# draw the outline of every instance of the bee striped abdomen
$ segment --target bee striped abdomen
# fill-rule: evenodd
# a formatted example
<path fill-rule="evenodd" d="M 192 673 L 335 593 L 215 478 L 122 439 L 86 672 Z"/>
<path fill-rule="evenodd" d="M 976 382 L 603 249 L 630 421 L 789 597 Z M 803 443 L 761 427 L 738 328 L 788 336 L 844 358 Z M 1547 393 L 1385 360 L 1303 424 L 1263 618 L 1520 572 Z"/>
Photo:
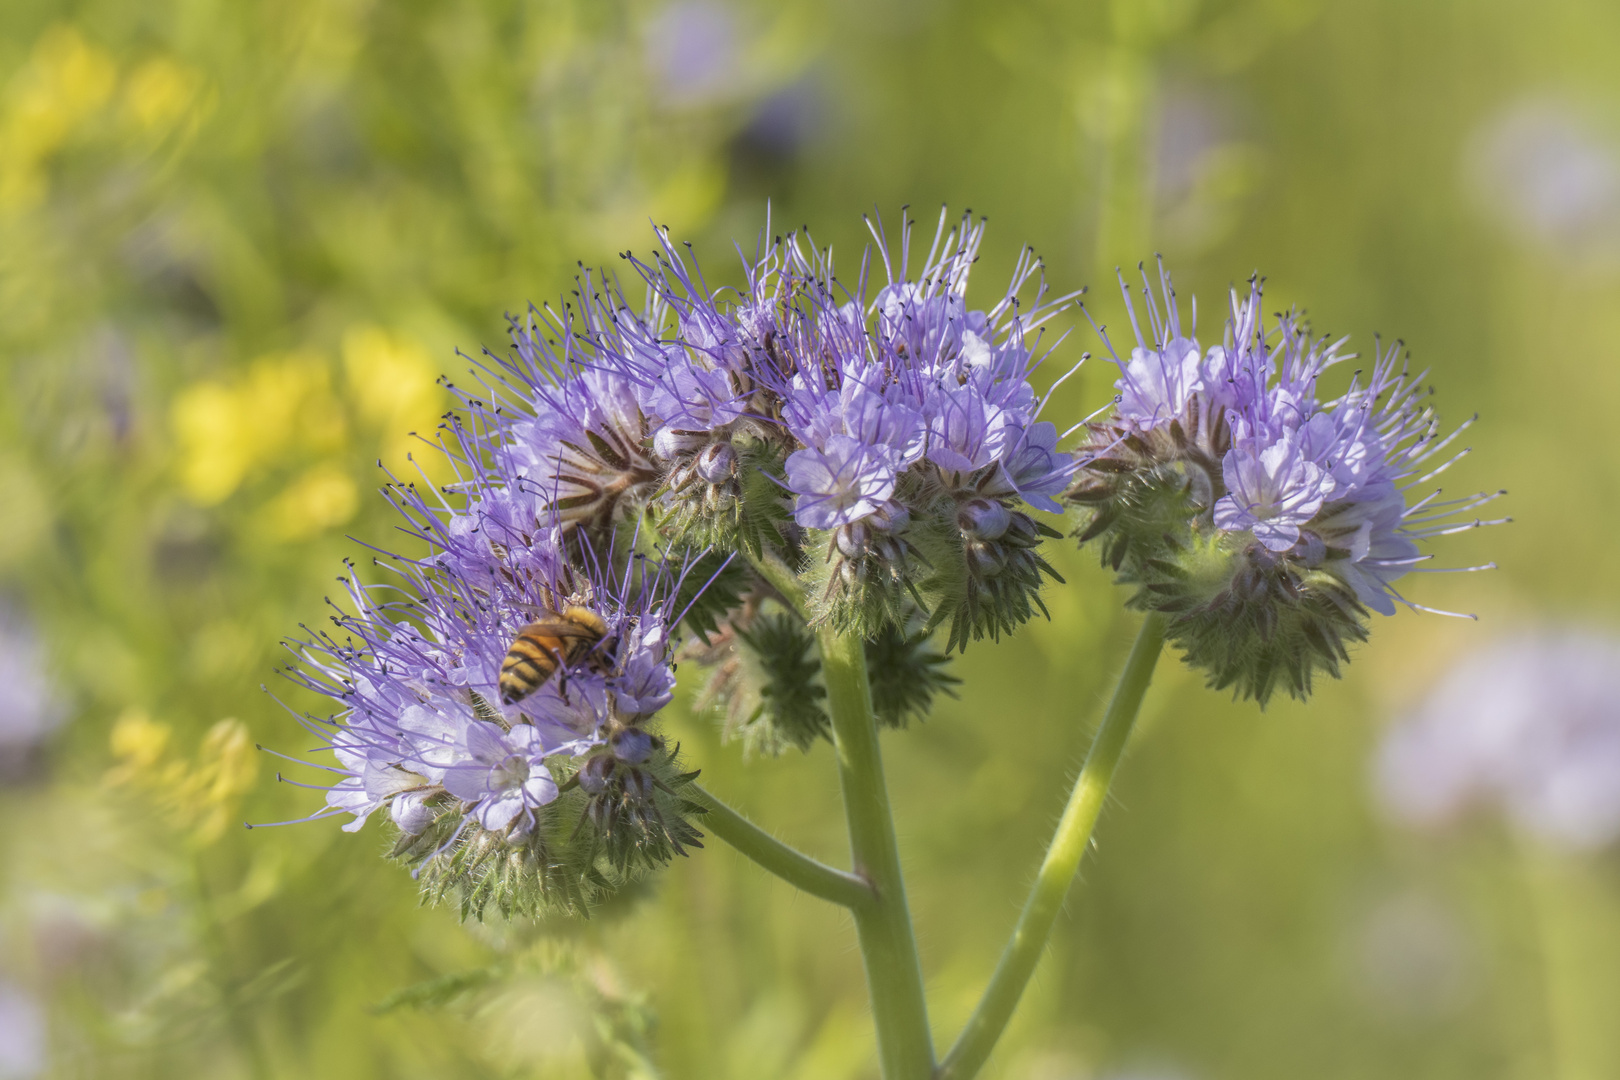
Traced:
<path fill-rule="evenodd" d="M 607 627 L 600 617 L 584 608 L 570 607 L 560 615 L 552 614 L 521 629 L 502 661 L 498 683 L 502 702 L 508 705 L 516 703 L 541 688 L 559 669 L 576 662 L 605 635 Z"/>
<path fill-rule="evenodd" d="M 535 635 L 528 633 L 526 629 L 513 643 L 502 662 L 499 680 L 500 695 L 504 704 L 511 704 L 531 694 L 553 675 L 561 663 L 561 658 Z"/>

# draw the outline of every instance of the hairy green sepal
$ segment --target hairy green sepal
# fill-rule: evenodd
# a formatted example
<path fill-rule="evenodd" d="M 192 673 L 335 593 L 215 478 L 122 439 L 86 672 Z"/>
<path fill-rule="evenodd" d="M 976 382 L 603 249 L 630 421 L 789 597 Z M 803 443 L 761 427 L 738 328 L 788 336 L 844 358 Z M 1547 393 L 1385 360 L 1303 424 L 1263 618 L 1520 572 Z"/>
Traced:
<path fill-rule="evenodd" d="M 1168 616 L 1167 636 L 1190 664 L 1206 672 L 1208 685 L 1265 705 L 1279 688 L 1300 700 L 1310 695 L 1316 673 L 1339 677 L 1350 644 L 1367 639 L 1367 614 L 1343 572 L 1347 553 L 1329 549 L 1311 566 L 1297 552 L 1272 553 L 1247 533 L 1215 530 L 1209 508 L 1224 491 L 1195 465 L 1173 463 L 1108 477 L 1089 489 L 1081 541 L 1095 545 L 1104 564 L 1117 571 L 1120 583 L 1135 587 L 1127 606 Z"/>
<path fill-rule="evenodd" d="M 400 836 L 391 855 L 416 868 L 425 902 L 457 904 L 462 919 L 483 919 L 491 908 L 504 918 L 558 914 L 588 915 L 592 907 L 631 885 L 691 847 L 701 847 L 701 834 L 688 819 L 706 811 L 681 793 L 698 774 L 681 770 L 674 750 L 660 748 L 637 767 L 651 777 L 650 795 L 641 800 L 620 797 L 604 814 L 600 796 L 588 796 L 576 779 L 575 761 L 559 758 L 549 762 L 562 790 L 556 800 L 535 810 L 536 826 L 519 840 L 464 824 L 462 805 L 448 798 L 435 822 L 419 836 Z"/>

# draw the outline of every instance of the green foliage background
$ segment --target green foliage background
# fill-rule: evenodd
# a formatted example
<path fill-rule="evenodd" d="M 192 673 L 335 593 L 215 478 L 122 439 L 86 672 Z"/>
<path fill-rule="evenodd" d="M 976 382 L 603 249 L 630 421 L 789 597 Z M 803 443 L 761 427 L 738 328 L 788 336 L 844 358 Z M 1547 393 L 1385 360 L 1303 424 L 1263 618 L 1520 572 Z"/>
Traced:
<path fill-rule="evenodd" d="M 393 522 L 372 490 L 449 403 L 433 379 L 466 368 L 453 351 L 503 346 L 503 314 L 565 291 L 575 267 L 649 247 L 648 217 L 693 240 L 715 280 L 733 276 L 729 240 L 802 221 L 853 259 L 864 211 L 970 207 L 992 218 L 978 295 L 988 299 L 1024 242 L 1035 243 L 1060 288 L 1091 284 L 1101 318 L 1118 318 L 1111 268 L 1163 252 L 1213 334 L 1228 286 L 1261 269 L 1278 304 L 1307 303 L 1320 330 L 1403 337 L 1432 375 L 1446 417 L 1485 416 L 1454 488 L 1509 487 L 1514 525 L 1448 543 L 1453 564 L 1498 560 L 1498 573 L 1427 578 L 1414 589 L 1425 603 L 1481 613 L 1479 624 L 1401 613 L 1309 705 L 1233 706 L 1167 661 L 1066 922 L 987 1075 L 1018 1078 L 1611 1077 L 1620 1073 L 1620 872 L 1611 853 L 1579 858 L 1543 851 L 1488 818 L 1430 837 L 1384 822 L 1369 798 L 1368 759 L 1380 731 L 1458 653 L 1528 619 L 1613 620 L 1620 595 L 1612 418 L 1620 397 L 1620 257 L 1599 241 L 1552 244 L 1524 234 L 1472 179 L 1475 133 L 1518 100 L 1564 101 L 1613 147 L 1620 138 L 1620 8 L 1604 3 L 1258 0 L 843 0 L 729 4 L 736 54 L 683 96 L 657 74 L 681 10 L 641 0 L 9 0 L 0 10 L 0 589 L 38 627 L 69 719 L 2 791 L 0 973 L 49 1002 L 52 1077 L 494 1077 L 851 1078 L 875 1076 L 859 958 L 847 918 L 712 846 L 581 926 L 460 926 L 451 909 L 421 909 L 374 823 L 356 837 L 329 822 L 246 833 L 235 823 L 299 817 L 319 796 L 277 784 L 252 741 L 296 752 L 307 740 L 267 695 L 284 636 L 317 620 L 353 535 L 386 544 Z M 884 741 L 938 1037 L 952 1037 L 987 978 L 1134 628 L 1089 554 L 1054 553 L 1070 584 L 1046 592 L 1053 619 L 966 654 L 960 697 Z M 710 718 L 678 710 L 673 730 L 709 786 L 787 838 L 836 862 L 845 848 L 828 750 L 748 762 Z M 1109 367 L 1093 362 L 1053 403 L 1076 419 L 1108 400 Z M 791 147 L 768 119 L 798 118 Z M 1063 351 L 1093 348 L 1083 323 Z"/>

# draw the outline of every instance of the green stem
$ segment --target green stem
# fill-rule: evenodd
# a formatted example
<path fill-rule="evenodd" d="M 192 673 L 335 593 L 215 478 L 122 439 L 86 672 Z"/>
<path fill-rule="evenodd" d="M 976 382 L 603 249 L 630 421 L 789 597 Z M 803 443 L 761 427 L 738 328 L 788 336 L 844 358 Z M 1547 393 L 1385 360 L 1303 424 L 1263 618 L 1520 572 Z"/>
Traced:
<path fill-rule="evenodd" d="M 709 811 L 702 820 L 705 828 L 763 868 L 803 891 L 842 906 L 854 909 L 869 905 L 874 899 L 873 887 L 860 877 L 825 865 L 775 838 L 706 790 L 694 784 L 684 791 Z"/>
<path fill-rule="evenodd" d="M 855 871 L 871 883 L 876 895 L 871 902 L 852 910 L 865 965 L 884 1080 L 926 1080 L 934 1070 L 934 1054 L 928 1022 L 922 973 L 907 905 L 871 701 L 863 640 L 857 635 L 820 628 L 818 637 Z"/>
<path fill-rule="evenodd" d="M 249 1076 L 257 1080 L 267 1080 L 273 1073 L 257 1026 L 241 999 L 240 984 L 231 969 L 229 958 L 232 954 L 219 918 L 200 853 L 193 851 L 191 858 L 191 884 L 198 913 L 205 955 L 221 997 L 227 1025 L 247 1063 Z"/>
<path fill-rule="evenodd" d="M 743 547 L 744 555 L 752 566 L 797 614 L 805 618 L 806 608 L 804 591 L 795 574 L 778 555 L 769 551 L 756 555 Z"/>
<path fill-rule="evenodd" d="M 970 1080 L 984 1064 L 1011 1017 L 1039 961 L 1092 834 L 1163 645 L 1166 619 L 1152 612 L 1143 623 L 1102 724 L 1099 728 L 1019 919 L 982 1000 L 937 1073 L 939 1080 Z"/>
<path fill-rule="evenodd" d="M 1521 833 L 1516 838 L 1539 953 L 1547 1035 L 1546 1061 L 1534 1064 L 1535 1075 L 1553 1080 L 1598 1080 L 1620 1076 L 1620 1038 L 1616 1037 L 1612 1014 L 1616 983 L 1608 942 L 1613 940 L 1612 902 L 1605 881 L 1579 856 L 1547 847 L 1546 842 Z"/>

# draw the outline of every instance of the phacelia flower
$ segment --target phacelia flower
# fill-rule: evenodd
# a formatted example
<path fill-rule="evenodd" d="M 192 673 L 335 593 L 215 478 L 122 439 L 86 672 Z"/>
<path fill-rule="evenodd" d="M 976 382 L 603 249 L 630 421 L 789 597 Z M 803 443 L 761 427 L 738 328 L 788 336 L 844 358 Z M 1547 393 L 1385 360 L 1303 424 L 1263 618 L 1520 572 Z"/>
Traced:
<path fill-rule="evenodd" d="M 742 288 L 713 291 L 662 231 L 652 261 L 629 260 L 648 287 L 649 302 L 638 315 L 614 289 L 583 281 L 569 328 L 588 343 L 579 360 L 633 396 L 656 483 L 650 493 L 625 471 L 621 487 L 647 508 L 661 537 L 677 545 L 770 550 L 788 564 L 820 567 L 812 585 L 813 621 L 870 629 L 905 622 L 920 604 L 935 625 L 949 620 L 953 644 L 1009 630 L 1031 614 L 1043 576 L 1055 576 L 1033 549 L 1043 530 L 1022 508 L 1052 511 L 1075 470 L 1031 385 L 1039 329 L 1070 297 L 1049 297 L 1036 259 L 1026 251 L 1007 291 L 988 311 L 968 308 L 964 291 L 983 236 L 983 222 L 950 227 L 943 213 L 928 258 L 907 274 L 911 222 L 905 224 L 897 267 L 879 229 L 872 229 L 889 282 L 869 292 L 870 253 L 852 292 L 836 280 L 830 255 L 792 232 L 745 265 Z M 1001 537 L 970 535 L 957 528 L 959 506 L 985 498 L 1004 505 L 1013 523 Z M 550 506 L 566 516 L 591 514 L 596 488 L 576 465 Z M 537 464 L 574 463 L 570 454 L 547 450 Z M 581 442 L 556 439 L 573 451 Z"/>
<path fill-rule="evenodd" d="M 1214 521 L 1217 528 L 1230 532 L 1249 531 L 1264 547 L 1275 552 L 1288 551 L 1299 541 L 1302 526 L 1315 517 L 1334 488 L 1333 476 L 1308 457 L 1300 437 L 1285 431 L 1273 439 L 1258 437 L 1238 440 L 1222 461 L 1222 476 L 1228 493 L 1215 502 Z"/>
<path fill-rule="evenodd" d="M 516 839 L 527 835 L 535 826 L 534 811 L 556 799 L 559 790 L 544 762 L 550 749 L 534 724 L 517 724 L 505 729 L 493 722 L 474 720 L 462 725 L 453 763 L 444 768 L 442 784 L 448 793 L 472 807 L 468 812 L 486 832 L 504 832 Z"/>
<path fill-rule="evenodd" d="M 681 572 L 603 553 L 600 566 L 579 566 L 580 547 L 567 545 L 562 524 L 513 546 L 502 522 L 472 521 L 484 504 L 502 505 L 494 488 L 481 488 L 463 512 L 432 512 L 412 489 L 397 489 L 395 497 L 431 550 L 426 559 L 388 558 L 397 581 L 370 584 L 346 578 L 350 606 L 333 617 L 337 629 L 303 642 L 295 680 L 338 701 L 342 711 L 329 721 L 305 720 L 336 757 L 337 782 L 328 789 L 325 812 L 353 815 L 350 831 L 385 807 L 402 834 L 397 852 L 417 864 L 432 896 L 457 891 L 473 909 L 493 900 L 504 910 L 532 910 L 543 903 L 578 909 L 595 894 L 695 843 L 698 834 L 683 819 L 690 808 L 676 793 L 684 780 L 655 730 L 657 713 L 673 698 L 672 637 Z M 604 835 L 594 807 L 602 793 L 585 794 L 576 776 L 597 757 L 615 755 L 628 738 L 639 747 L 634 774 L 620 778 L 610 797 L 635 809 L 635 835 Z M 522 695 L 503 694 L 503 662 L 524 634 L 539 642 L 544 661 Z M 576 638 L 549 637 L 559 614 L 578 608 L 592 612 L 600 627 Z"/>
<path fill-rule="evenodd" d="M 781 424 L 800 448 L 788 457 L 783 483 L 793 497 L 794 522 L 806 530 L 818 619 L 871 628 L 904 622 L 917 603 L 929 612 L 932 626 L 949 620 L 951 645 L 1013 629 L 1032 613 L 1043 575 L 1057 576 L 1033 550 L 1042 530 L 1022 507 L 1050 510 L 1073 472 L 1073 460 L 1057 450 L 1056 428 L 1038 419 L 1041 404 L 1030 383 L 1038 330 L 1070 297 L 1050 298 L 1039 282 L 1026 309 L 1019 297 L 1041 266 L 1027 251 L 1007 291 L 988 312 L 967 308 L 967 276 L 982 240 L 983 224 L 966 220 L 952 230 L 943 215 L 928 257 L 914 278 L 898 275 L 880 230 L 872 229 L 890 283 L 865 297 L 866 271 L 853 294 L 838 292 L 830 256 L 789 237 L 782 272 L 796 305 L 781 329 Z M 1005 511 L 1009 525 L 989 536 L 964 507 L 989 502 Z M 910 245 L 909 221 L 902 236 L 900 266 Z"/>
<path fill-rule="evenodd" d="M 1283 314 L 1269 332 L 1262 326 L 1262 294 L 1257 280 L 1241 298 L 1235 291 L 1223 342 L 1203 352 L 1191 332 L 1184 333 L 1174 291 L 1161 268 L 1161 296 L 1144 287 L 1147 334 L 1130 308 L 1138 343 L 1121 359 L 1103 334 L 1120 372 L 1114 411 L 1088 427 L 1089 438 L 1067 499 L 1089 517 L 1080 538 L 1097 544 L 1105 562 L 1138 588 L 1131 605 L 1169 615 L 1169 635 L 1216 685 L 1265 702 L 1279 685 L 1300 698 L 1308 694 L 1315 670 L 1337 674 L 1350 642 L 1365 640 L 1368 610 L 1390 615 L 1405 599 L 1394 583 L 1427 560 L 1419 541 L 1489 523 L 1469 516 L 1495 494 L 1442 503 L 1437 491 L 1409 504 L 1405 493 L 1447 468 L 1460 454 L 1431 465 L 1463 428 L 1444 436 L 1397 347 L 1378 353 L 1365 380 L 1359 373 L 1340 397 L 1320 401 L 1316 384 L 1324 371 L 1345 359 L 1342 341 L 1317 340 L 1297 314 Z"/>
<path fill-rule="evenodd" d="M 786 462 L 787 482 L 796 493 L 795 519 L 807 528 L 831 530 L 866 519 L 887 503 L 895 488 L 896 478 L 895 470 L 880 450 L 850 435 L 839 434 L 828 437 L 823 448 L 797 450 Z"/>
<path fill-rule="evenodd" d="M 612 321 L 589 299 L 580 314 L 566 308 L 561 316 L 532 313 L 527 321 L 512 323 L 513 356 L 492 359 L 491 370 L 514 403 L 500 417 L 484 411 L 482 400 L 469 400 L 470 412 L 500 433 L 497 437 L 481 437 L 471 449 L 491 454 L 489 466 L 503 481 L 503 494 L 534 524 L 529 533 L 554 523 L 567 530 L 586 526 L 598 542 L 626 515 L 626 510 L 653 489 L 662 474 L 645 447 L 652 428 L 631 383 L 600 363 L 604 354 L 617 355 L 636 339 L 631 316 Z"/>

